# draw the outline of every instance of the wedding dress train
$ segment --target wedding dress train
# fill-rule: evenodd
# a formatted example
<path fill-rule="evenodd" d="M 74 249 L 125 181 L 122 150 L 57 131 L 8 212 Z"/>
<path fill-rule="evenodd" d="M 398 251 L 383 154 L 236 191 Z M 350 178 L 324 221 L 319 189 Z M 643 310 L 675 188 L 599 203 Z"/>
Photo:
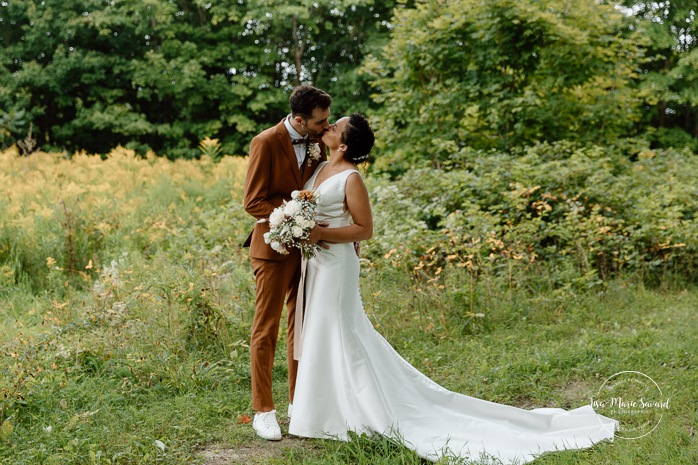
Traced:
<path fill-rule="evenodd" d="M 307 265 L 305 310 L 302 347 L 289 432 L 295 436 L 349 440 L 349 432 L 385 435 L 399 440 L 423 458 L 434 461 L 443 456 L 475 460 L 485 457 L 494 458 L 506 465 L 529 462 L 545 451 L 586 448 L 602 440 L 612 440 L 617 422 L 595 413 L 590 405 L 568 411 L 552 408 L 527 410 L 482 400 L 446 390 L 406 362 L 373 327 L 363 310 L 359 289 L 359 262 L 352 243 L 338 243 L 320 251 Z M 350 214 L 345 211 L 344 200 L 347 178 L 358 171 L 348 170 L 330 177 L 317 188 L 319 217 L 329 222 L 329 228 L 350 225 Z M 305 186 L 311 187 L 320 168 Z"/>

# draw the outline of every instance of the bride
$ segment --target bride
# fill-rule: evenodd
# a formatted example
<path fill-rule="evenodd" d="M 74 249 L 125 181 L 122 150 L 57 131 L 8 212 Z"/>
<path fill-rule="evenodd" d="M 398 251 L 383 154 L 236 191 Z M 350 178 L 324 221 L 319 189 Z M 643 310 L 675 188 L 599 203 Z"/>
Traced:
<path fill-rule="evenodd" d="M 316 227 L 311 234 L 310 242 L 322 241 L 327 244 L 307 265 L 305 312 L 302 333 L 302 344 L 289 432 L 295 436 L 349 440 L 349 432 L 385 435 L 398 440 L 425 459 L 436 461 L 442 457 L 469 459 L 495 458 L 505 464 L 529 462 L 545 451 L 586 448 L 604 439 L 613 440 L 616 421 L 596 414 L 589 405 L 569 411 L 551 408 L 527 410 L 491 402 L 448 391 L 424 375 L 403 359 L 373 327 L 363 310 L 359 289 L 359 261 L 352 243 L 371 238 L 373 227 L 368 191 L 355 165 L 367 159 L 375 140 L 366 118 L 358 114 L 339 119 L 321 138 L 330 150 L 330 160 L 321 164 L 305 187 L 316 191 L 318 219 L 327 222 L 327 227 Z"/>

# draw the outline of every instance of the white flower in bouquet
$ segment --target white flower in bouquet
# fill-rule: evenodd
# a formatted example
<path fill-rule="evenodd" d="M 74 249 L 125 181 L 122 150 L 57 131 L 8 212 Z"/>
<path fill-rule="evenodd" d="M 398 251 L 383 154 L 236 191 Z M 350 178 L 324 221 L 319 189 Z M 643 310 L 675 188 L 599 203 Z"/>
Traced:
<path fill-rule="evenodd" d="M 289 252 L 282 245 L 280 242 L 276 241 L 271 241 L 270 245 L 273 250 L 282 254 L 286 254 Z"/>
<path fill-rule="evenodd" d="M 300 191 L 296 190 L 295 190 L 291 193 L 291 197 L 294 201 L 295 200 L 298 198 L 299 194 Z"/>
<path fill-rule="evenodd" d="M 292 234 L 294 238 L 299 238 L 303 235 L 304 231 L 302 227 L 297 225 L 292 227 Z"/>
<path fill-rule="evenodd" d="M 284 221 L 285 217 L 283 210 L 281 210 L 277 208 L 272 213 L 269 218 L 269 222 L 271 226 L 278 226 Z"/>
<path fill-rule="evenodd" d="M 283 213 L 287 216 L 294 216 L 298 214 L 301 210 L 301 207 L 297 200 L 292 200 L 288 202 L 287 202 L 283 210 Z"/>

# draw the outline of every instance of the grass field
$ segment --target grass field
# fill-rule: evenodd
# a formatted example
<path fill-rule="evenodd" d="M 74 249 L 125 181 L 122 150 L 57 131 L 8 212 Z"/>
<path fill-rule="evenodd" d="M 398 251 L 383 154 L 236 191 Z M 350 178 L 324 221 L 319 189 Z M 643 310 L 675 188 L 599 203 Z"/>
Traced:
<path fill-rule="evenodd" d="M 11 153 L 0 154 L 4 168 L 0 176 L 0 385 L 0 464 L 219 464 L 230 463 L 307 464 L 422 464 L 412 452 L 387 440 L 359 438 L 347 443 L 289 438 L 274 445 L 256 438 L 248 421 L 251 414 L 248 342 L 255 289 L 246 252 L 239 246 L 252 223 L 239 206 L 244 160 L 225 157 L 221 163 L 134 158 L 128 151 L 116 151 L 105 158 L 79 156 L 70 161 L 44 154 L 22 159 Z M 447 388 L 488 400 L 529 408 L 550 406 L 572 408 L 587 404 L 608 377 L 623 370 L 639 371 L 654 379 L 670 402 L 657 429 L 640 439 L 620 439 L 583 451 L 554 453 L 539 458 L 538 464 L 698 464 L 695 428 L 698 419 L 697 404 L 698 290 L 668 277 L 650 289 L 634 274 L 586 290 L 560 294 L 544 270 L 526 285 L 514 286 L 505 280 L 481 279 L 474 283 L 465 269 L 444 269 L 438 286 L 429 286 L 378 253 L 362 264 L 362 290 L 366 311 L 376 327 L 410 363 Z M 280 346 L 274 373 L 278 411 L 286 412 L 285 349 Z"/>

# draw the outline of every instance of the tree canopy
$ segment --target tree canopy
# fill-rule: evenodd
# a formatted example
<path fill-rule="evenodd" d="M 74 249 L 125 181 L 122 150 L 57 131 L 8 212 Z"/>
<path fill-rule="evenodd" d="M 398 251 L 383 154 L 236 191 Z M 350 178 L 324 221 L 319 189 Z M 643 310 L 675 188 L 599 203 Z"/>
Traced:
<path fill-rule="evenodd" d="M 207 136 L 220 138 L 225 153 L 242 153 L 252 134 L 278 120 L 288 111 L 287 94 L 299 82 L 315 82 L 339 95 L 354 96 L 369 92 L 355 72 L 370 41 L 388 34 L 387 22 L 394 2 L 376 2 L 364 0 L 287 2 L 272 0 L 247 1 L 227 0 L 212 2 L 200 0 L 45 0 L 0 3 L 0 19 L 3 48 L 0 63 L 0 144 L 8 145 L 27 134 L 30 124 L 40 147 L 105 152 L 119 143 L 143 152 L 149 148 L 173 157 L 196 155 L 198 142 Z M 359 99 L 368 106 L 368 96 Z"/>
<path fill-rule="evenodd" d="M 335 116 L 361 110 L 374 119 L 385 153 L 383 164 L 408 164 L 425 159 L 437 164 L 464 147 L 506 149 L 542 141 L 566 140 L 601 143 L 632 136 L 646 137 L 654 145 L 696 146 L 698 134 L 698 56 L 696 51 L 695 6 L 690 0 L 659 2 L 626 0 L 621 3 L 568 0 L 415 0 L 300 0 L 294 3 L 278 0 L 4 0 L 0 6 L 0 148 L 21 142 L 28 153 L 33 145 L 40 149 L 103 153 L 120 144 L 144 154 L 148 149 L 171 158 L 197 156 L 199 142 L 206 138 L 219 139 L 224 154 L 244 154 L 252 135 L 286 115 L 288 92 L 299 83 L 311 83 L 333 94 Z"/>
<path fill-rule="evenodd" d="M 647 60 L 643 63 L 639 87 L 647 110 L 644 119 L 649 125 L 651 138 L 661 140 L 668 144 L 680 143 L 691 135 L 698 138 L 698 46 L 697 9 L 696 2 L 692 0 L 676 0 L 657 2 L 648 2 L 633 0 L 625 0 L 625 5 L 633 28 L 646 37 Z M 652 128 L 659 128 L 655 132 Z"/>
<path fill-rule="evenodd" d="M 398 140 L 409 142 L 409 153 L 400 153 L 398 158 L 409 161 L 420 153 L 429 153 L 432 160 L 439 160 L 455 148 L 467 146 L 478 148 L 508 148 L 544 140 L 551 141 L 563 139 L 602 142 L 627 134 L 639 117 L 639 97 L 632 87 L 641 54 L 637 34 L 624 34 L 624 16 L 611 6 L 588 2 L 548 0 L 455 0 L 447 2 L 431 0 L 397 13 L 391 42 L 382 52 L 368 60 L 365 69 L 373 76 L 380 91 L 376 98 L 383 103 L 380 140 L 403 149 Z"/>

